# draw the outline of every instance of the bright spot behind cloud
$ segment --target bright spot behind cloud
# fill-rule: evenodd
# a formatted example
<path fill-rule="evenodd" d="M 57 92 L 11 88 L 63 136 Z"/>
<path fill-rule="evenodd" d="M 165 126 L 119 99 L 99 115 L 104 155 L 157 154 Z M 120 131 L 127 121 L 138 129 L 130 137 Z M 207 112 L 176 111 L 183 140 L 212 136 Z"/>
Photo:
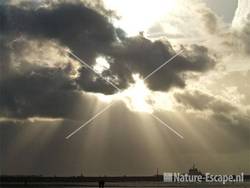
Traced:
<path fill-rule="evenodd" d="M 175 10 L 175 8 L 179 5 L 178 0 L 146 0 L 148 1 L 140 0 L 135 0 L 137 1 L 131 0 L 122 1 L 112 0 L 106 0 L 105 3 L 106 7 L 116 11 L 120 17 L 120 19 L 116 20 L 114 24 L 118 27 L 120 27 L 126 31 L 129 36 L 133 36 L 138 34 L 141 31 L 145 31 L 164 16 L 166 16 Z"/>
<path fill-rule="evenodd" d="M 110 68 L 110 66 L 106 59 L 103 57 L 101 56 L 96 58 L 96 63 L 93 67 L 93 68 L 95 71 L 96 72 L 100 74 L 104 71 Z"/>
<path fill-rule="evenodd" d="M 160 110 L 169 111 L 173 110 L 174 106 L 174 101 L 171 97 L 171 94 L 163 92 L 155 92 L 150 90 L 139 75 L 140 74 L 134 74 L 133 76 L 134 82 L 125 90 L 119 93 L 112 95 L 96 94 L 96 93 L 92 95 L 96 96 L 99 99 L 104 102 L 109 103 L 113 101 L 123 101 L 126 105 L 129 110 L 136 112 L 151 113 L 155 110 Z"/>
<path fill-rule="evenodd" d="M 134 84 L 131 84 L 131 86 L 120 94 L 122 98 L 122 100 L 126 103 L 130 110 L 135 111 L 152 113 L 153 112 L 153 108 L 152 105 L 148 104 L 150 103 L 150 95 L 151 91 L 148 89 L 144 83 L 145 82 L 141 79 L 140 78 L 138 74 L 132 75 L 135 82 Z"/>

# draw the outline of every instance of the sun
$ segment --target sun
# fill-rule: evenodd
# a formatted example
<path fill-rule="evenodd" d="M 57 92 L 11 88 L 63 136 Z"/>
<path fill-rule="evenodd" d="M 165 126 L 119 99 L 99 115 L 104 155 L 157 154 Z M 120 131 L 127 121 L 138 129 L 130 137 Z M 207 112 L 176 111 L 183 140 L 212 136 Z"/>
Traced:
<path fill-rule="evenodd" d="M 120 1 L 116 0 L 105 0 L 104 2 L 106 7 L 115 11 L 116 11 L 120 19 L 116 20 L 114 20 L 114 24 L 118 27 L 119 27 L 125 30 L 128 35 L 131 36 L 138 35 L 138 33 L 142 31 L 146 31 L 154 24 L 175 10 L 178 6 L 179 5 L 178 0 L 124 0 Z"/>
<path fill-rule="evenodd" d="M 133 77 L 135 83 L 131 84 L 129 88 L 123 91 L 120 95 L 122 101 L 124 101 L 128 108 L 133 111 L 142 112 L 152 113 L 153 111 L 153 107 L 151 103 L 150 105 L 151 92 L 147 87 L 144 82 L 140 77 L 138 74 L 134 74 Z"/>
<path fill-rule="evenodd" d="M 99 99 L 99 100 L 106 103 L 110 103 L 116 101 L 122 101 L 125 103 L 129 110 L 136 112 L 153 113 L 153 106 L 151 102 L 152 100 L 152 91 L 149 89 L 147 87 L 143 80 L 139 75 L 140 74 L 133 74 L 134 83 L 131 83 L 129 87 L 126 89 L 118 93 L 116 93 L 112 95 L 107 95 L 99 93 L 91 94 L 95 96 Z"/>
<path fill-rule="evenodd" d="M 91 93 L 101 101 L 107 103 L 111 103 L 115 101 L 120 101 L 124 102 L 124 103 L 130 111 L 142 113 L 152 113 L 156 110 L 170 111 L 174 110 L 174 101 L 173 96 L 169 93 L 167 92 L 153 91 L 148 88 L 142 77 L 138 74 L 133 74 L 134 83 L 131 83 L 129 87 L 126 89 L 118 93 L 116 93 L 112 95 L 107 95 L 99 93 Z"/>

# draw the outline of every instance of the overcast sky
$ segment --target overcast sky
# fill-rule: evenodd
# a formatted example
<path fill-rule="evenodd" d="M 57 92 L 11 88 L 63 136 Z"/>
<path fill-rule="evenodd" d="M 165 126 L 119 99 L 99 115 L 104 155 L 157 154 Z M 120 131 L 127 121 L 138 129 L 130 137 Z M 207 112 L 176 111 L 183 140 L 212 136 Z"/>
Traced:
<path fill-rule="evenodd" d="M 0 2 L 0 76 L 0 132 L 1 150 L 0 161 L 2 174 L 78 175 L 82 172 L 86 175 L 154 175 L 158 167 L 160 172 L 169 171 L 186 172 L 194 163 L 204 172 L 234 174 L 242 172 L 250 173 L 250 38 L 249 34 L 250 26 L 249 14 L 250 4 L 247 0 L 188 0 L 152 0 L 146 1 L 130 0 L 82 0 L 64 1 L 28 0 L 18 1 L 12 0 Z M 64 138 L 112 103 L 111 107 L 67 140 Z M 173 60 L 152 75 L 150 73 L 174 56 Z M 80 63 L 79 59 L 87 63 L 89 67 Z"/>

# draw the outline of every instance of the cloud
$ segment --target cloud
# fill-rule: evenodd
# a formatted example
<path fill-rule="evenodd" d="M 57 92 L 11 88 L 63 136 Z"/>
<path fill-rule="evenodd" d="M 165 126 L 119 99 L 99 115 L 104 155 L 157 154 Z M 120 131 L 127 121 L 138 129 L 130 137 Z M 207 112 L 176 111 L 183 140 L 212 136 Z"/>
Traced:
<path fill-rule="evenodd" d="M 7 45 L 7 39 L 0 39 L 0 55 L 1 59 L 0 66 L 0 71 L 1 75 L 0 79 L 4 77 L 9 72 L 10 68 L 10 63 L 9 65 L 10 59 L 10 50 L 8 46 Z"/>
<path fill-rule="evenodd" d="M 217 16 L 209 9 L 203 9 L 198 11 L 200 12 L 200 13 L 205 27 L 209 34 L 215 34 L 217 32 L 218 28 L 218 24 L 219 20 Z"/>
<path fill-rule="evenodd" d="M 111 71 L 114 73 L 118 73 L 117 77 L 126 78 L 130 78 L 133 73 L 139 73 L 143 78 L 161 65 L 172 57 L 176 53 L 175 51 L 169 42 L 159 41 L 153 42 L 145 38 L 141 37 L 135 37 L 133 38 L 126 38 L 122 43 L 118 44 L 114 50 L 111 54 L 111 57 L 114 57 L 114 62 L 111 66 Z M 163 68 L 155 74 L 148 80 L 146 82 L 148 86 L 151 90 L 160 91 L 166 91 L 173 87 L 178 87 L 182 88 L 185 87 L 185 81 L 184 76 L 185 72 L 191 71 L 196 72 L 203 72 L 207 71 L 211 69 L 215 66 L 215 61 L 212 57 L 211 59 L 208 49 L 202 46 L 197 45 L 193 45 L 188 48 L 183 48 L 184 52 L 183 54 L 177 57 L 169 64 Z"/>
<path fill-rule="evenodd" d="M 38 67 L 37 70 L 33 70 L 32 73 L 24 74 L 16 74 L 7 79 L 1 79 L 0 83 L 1 91 L 0 98 L 1 114 L 8 117 L 16 117 L 23 118 L 31 116 L 66 117 L 70 114 L 70 110 L 74 109 L 73 106 L 77 104 L 79 99 L 81 95 L 76 92 L 74 92 L 75 86 L 67 76 L 57 68 L 44 68 Z"/>
<path fill-rule="evenodd" d="M 233 54 L 234 56 L 239 55 L 243 57 L 249 57 L 250 53 L 250 42 L 249 38 L 250 34 L 250 29 L 249 4 L 250 6 L 249 1 L 245 0 L 239 0 L 238 3 L 238 7 L 235 13 L 235 15 L 231 26 L 229 29 L 228 27 L 224 28 L 223 32 L 219 35 L 221 43 L 223 44 L 221 48 L 228 51 L 229 50 L 230 55 Z"/>
<path fill-rule="evenodd" d="M 178 102 L 184 105 L 189 108 L 191 108 L 195 110 L 199 110 L 201 111 L 205 110 L 209 110 L 213 112 L 214 113 L 229 113 L 237 110 L 237 108 L 235 107 L 229 102 L 221 100 L 220 99 L 213 96 L 214 95 L 209 95 L 199 91 L 192 91 L 194 92 L 177 93 L 175 94 L 175 98 L 176 98 Z"/>
<path fill-rule="evenodd" d="M 245 111 L 247 111 L 250 106 L 250 87 L 248 83 L 249 83 L 250 79 L 250 74 L 249 70 L 242 70 L 238 71 L 233 71 L 225 73 L 216 73 L 219 75 L 216 77 L 214 76 L 212 81 L 210 85 L 206 83 L 206 87 L 207 87 L 211 95 L 219 96 L 224 99 L 230 103 L 234 106 L 238 106 L 238 110 Z"/>
<path fill-rule="evenodd" d="M 233 28 L 238 29 L 245 25 L 246 21 L 247 23 L 249 19 L 249 12 L 250 14 L 249 7 L 250 9 L 250 4 L 248 0 L 238 0 L 238 6 L 236 11 L 235 14 L 232 24 Z"/>
<path fill-rule="evenodd" d="M 249 39 L 250 33 L 250 20 L 249 20 L 242 29 L 241 31 L 236 31 L 233 33 L 233 37 L 235 37 L 235 43 L 232 44 L 234 45 L 239 49 L 236 51 L 240 51 L 239 50 L 243 52 L 243 54 L 250 55 L 250 37 Z"/>
<path fill-rule="evenodd" d="M 42 38 L 55 39 L 72 50 L 77 53 L 87 61 L 92 61 L 96 54 L 104 52 L 115 39 L 114 29 L 113 25 L 109 22 L 107 17 L 102 15 L 93 9 L 87 7 L 80 3 L 76 4 L 72 3 L 60 3 L 62 4 L 57 4 L 49 8 L 26 9 L 16 6 L 1 5 L 1 7 L 2 33 L 3 35 L 14 36 L 23 34 L 35 38 Z"/>
<path fill-rule="evenodd" d="M 127 38 L 123 30 L 113 26 L 110 20 L 114 15 L 111 11 L 105 10 L 100 1 L 95 3 L 75 1 L 71 2 L 65 1 L 61 3 L 56 1 L 39 4 L 28 1 L 10 4 L 4 3 L 0 5 L 1 35 L 0 41 L 1 55 L 1 75 L 0 84 L 3 91 L 0 97 L 1 111 L 5 116 L 25 118 L 30 116 L 61 117 L 69 117 L 73 116 L 70 111 L 80 103 L 82 95 L 81 91 L 111 94 L 117 92 L 114 88 L 75 61 L 64 49 L 69 49 L 76 54 L 90 65 L 94 65 L 97 57 L 101 56 L 105 57 L 110 65 L 110 69 L 103 71 L 103 76 L 114 81 L 122 89 L 126 89 L 133 80 L 132 75 L 138 72 L 142 78 L 150 73 L 174 55 L 176 51 L 168 41 L 151 41 L 141 36 Z M 184 88 L 187 72 L 205 72 L 213 68 L 216 63 L 214 58 L 206 47 L 197 45 L 181 47 L 185 51 L 172 62 L 151 77 L 146 83 L 151 90 L 158 91 L 167 91 L 174 87 Z"/>
<path fill-rule="evenodd" d="M 229 135 L 237 140 L 241 142 L 241 146 L 245 149 L 249 149 L 249 145 L 250 127 L 249 128 L 250 121 L 250 117 L 241 105 L 238 106 L 234 104 L 229 100 L 224 99 L 220 96 L 216 96 L 211 94 L 208 94 L 198 90 L 192 91 L 187 91 L 180 93 L 176 93 L 175 97 L 180 106 L 178 109 L 184 113 L 187 119 L 192 119 L 191 122 L 197 126 L 192 126 L 199 128 L 198 124 L 200 123 L 209 124 L 208 130 L 209 128 L 219 131 L 223 131 L 224 133 Z M 226 150 L 227 146 L 223 146 L 220 150 Z M 217 140 L 223 139 L 215 136 Z M 218 145 L 212 147 L 219 147 Z M 231 150 L 229 147 L 227 150 Z M 231 143 L 234 145 L 236 143 Z M 230 146 L 231 147 L 235 146 Z"/>
<path fill-rule="evenodd" d="M 192 111 L 192 113 L 202 114 L 202 113 L 209 119 L 219 121 L 216 123 L 223 123 L 228 126 L 233 125 L 246 126 L 246 122 L 250 120 L 245 111 L 244 113 L 244 109 L 240 110 L 238 106 L 234 105 L 231 101 L 224 99 L 220 96 L 216 96 L 211 94 L 207 94 L 201 91 L 197 90 L 194 91 L 187 91 L 180 93 L 175 93 L 175 97 L 178 103 L 184 106 L 184 108 L 193 110 Z"/>
<path fill-rule="evenodd" d="M 96 11 L 81 4 L 71 3 L 60 3 L 48 8 L 41 7 L 36 9 L 26 9 L 15 6 L 1 6 L 3 25 L 2 34 L 10 36 L 23 35 L 27 35 L 32 38 L 47 39 L 54 39 L 59 41 L 63 45 L 69 48 L 90 64 L 94 64 L 95 58 L 99 55 L 110 55 L 114 60 L 112 74 L 118 77 L 120 87 L 125 88 L 128 86 L 128 81 L 131 81 L 131 75 L 124 75 L 124 70 L 116 70 L 117 64 L 121 65 L 120 61 L 122 61 L 123 67 L 128 67 L 132 65 L 137 70 L 132 70 L 140 73 L 144 76 L 160 64 L 167 60 L 175 53 L 170 44 L 166 44 L 160 41 L 152 42 L 143 38 L 126 38 L 120 44 L 117 40 L 116 28 L 109 22 L 108 16 L 104 16 Z M 184 86 L 184 80 L 177 73 L 183 71 L 203 71 L 208 64 L 214 62 L 210 58 L 207 50 L 203 47 L 195 46 L 192 52 L 187 56 L 176 58 L 180 61 L 179 65 L 173 65 L 173 69 L 167 72 L 163 71 L 161 72 L 168 77 L 167 82 L 155 87 L 150 83 L 152 89 L 163 90 L 168 89 L 172 86 Z M 81 75 L 81 79 L 87 79 L 79 82 L 82 88 L 88 90 L 91 88 L 86 82 L 93 84 L 93 91 L 101 85 L 99 81 L 92 83 L 88 75 L 85 76 Z M 144 70 L 143 66 L 148 67 Z M 129 47 L 136 51 L 134 52 Z M 85 71 L 80 71 L 85 73 Z"/>

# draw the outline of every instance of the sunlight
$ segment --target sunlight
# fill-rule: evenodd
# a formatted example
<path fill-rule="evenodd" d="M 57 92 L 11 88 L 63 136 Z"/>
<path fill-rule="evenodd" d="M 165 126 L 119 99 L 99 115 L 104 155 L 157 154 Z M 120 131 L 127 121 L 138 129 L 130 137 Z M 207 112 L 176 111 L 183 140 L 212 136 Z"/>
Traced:
<path fill-rule="evenodd" d="M 110 66 L 106 59 L 103 57 L 101 56 L 96 58 L 96 63 L 93 67 L 94 71 L 98 73 L 99 74 L 100 74 L 104 71 L 110 68 Z"/>
<path fill-rule="evenodd" d="M 140 75 L 136 74 L 132 76 L 135 82 L 134 84 L 131 84 L 131 86 L 120 94 L 122 98 L 122 100 L 126 103 L 130 110 L 134 111 L 151 113 L 153 112 L 153 108 L 151 104 L 150 103 L 150 96 L 151 92 L 146 86 L 144 82 L 139 76 Z"/>
<path fill-rule="evenodd" d="M 145 31 L 155 23 L 161 19 L 162 17 L 166 16 L 172 12 L 177 8 L 179 4 L 177 0 L 146 0 L 148 1 L 140 0 L 135 0 L 137 1 L 131 0 L 122 1 L 112 0 L 105 0 L 105 5 L 109 8 L 118 12 L 118 16 L 120 16 L 120 20 L 115 20 L 114 23 L 117 27 L 120 27 L 125 30 L 128 35 L 131 36 L 138 35 L 139 32 L 144 31 Z"/>
<path fill-rule="evenodd" d="M 128 88 L 121 92 L 113 95 L 105 95 L 100 93 L 90 94 L 94 96 L 95 96 L 101 101 L 105 103 L 109 103 L 115 101 L 123 101 L 126 105 L 131 111 L 141 112 L 152 113 L 153 111 L 153 106 L 150 101 L 152 101 L 151 99 L 152 91 L 149 90 L 142 79 L 140 78 L 139 74 L 134 74 L 133 77 L 135 83 L 131 84 Z"/>
<path fill-rule="evenodd" d="M 95 96 L 101 101 L 105 103 L 110 103 L 114 101 L 122 101 L 125 103 L 129 110 L 136 112 L 153 113 L 154 110 L 173 111 L 175 107 L 174 106 L 174 101 L 173 97 L 170 93 L 151 91 L 144 82 L 142 78 L 141 78 L 139 74 L 135 74 L 133 75 L 134 83 L 131 83 L 129 87 L 121 92 L 111 95 L 107 95 L 100 93 L 91 93 L 91 95 Z"/>

